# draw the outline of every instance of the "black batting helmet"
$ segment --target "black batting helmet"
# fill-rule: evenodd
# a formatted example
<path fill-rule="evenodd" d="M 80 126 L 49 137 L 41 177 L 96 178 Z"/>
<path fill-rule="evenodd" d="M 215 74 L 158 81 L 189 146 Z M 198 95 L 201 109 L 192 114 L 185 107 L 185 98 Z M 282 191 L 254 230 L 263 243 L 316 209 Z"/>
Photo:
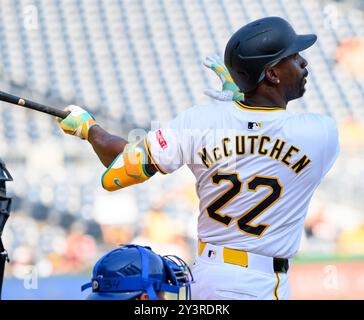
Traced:
<path fill-rule="evenodd" d="M 224 61 L 235 82 L 244 93 L 249 92 L 256 88 L 258 82 L 264 78 L 264 67 L 278 61 L 288 56 L 306 49 L 315 43 L 317 36 L 313 34 L 301 35 L 297 35 L 291 25 L 285 20 L 279 17 L 267 17 L 252 22 L 244 26 L 234 33 L 228 42 L 225 51 Z"/>

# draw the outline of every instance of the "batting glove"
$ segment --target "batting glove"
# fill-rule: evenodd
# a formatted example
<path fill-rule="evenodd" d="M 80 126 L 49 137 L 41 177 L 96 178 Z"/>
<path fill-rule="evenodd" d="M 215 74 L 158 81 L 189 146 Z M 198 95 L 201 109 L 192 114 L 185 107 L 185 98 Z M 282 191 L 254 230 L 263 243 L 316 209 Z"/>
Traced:
<path fill-rule="evenodd" d="M 242 101 L 244 96 L 242 92 L 240 92 L 238 87 L 234 82 L 227 68 L 221 59 L 219 55 L 215 55 L 213 56 L 207 56 L 203 62 L 204 65 L 214 71 L 221 81 L 222 83 L 222 91 L 212 90 L 214 89 L 207 89 L 203 92 L 208 96 L 214 99 L 222 101 Z"/>
<path fill-rule="evenodd" d="M 83 139 L 88 140 L 88 136 L 90 128 L 96 124 L 94 117 L 85 110 L 78 106 L 74 105 L 70 105 L 63 110 L 66 111 L 71 111 L 69 115 L 64 119 L 56 118 L 61 127 L 64 132 L 68 134 L 77 136 Z"/>

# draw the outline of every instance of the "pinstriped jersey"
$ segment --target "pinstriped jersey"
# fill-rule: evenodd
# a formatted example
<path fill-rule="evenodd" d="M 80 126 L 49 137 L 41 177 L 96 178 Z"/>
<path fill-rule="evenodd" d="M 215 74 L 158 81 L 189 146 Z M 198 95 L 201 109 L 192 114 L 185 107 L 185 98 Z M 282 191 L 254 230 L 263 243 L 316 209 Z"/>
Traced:
<path fill-rule="evenodd" d="M 146 147 L 157 169 L 164 174 L 171 173 L 186 164 L 196 177 L 196 190 L 200 201 L 198 223 L 198 238 L 205 242 L 248 251 L 273 257 L 291 258 L 298 250 L 303 227 L 309 204 L 315 190 L 334 163 L 339 153 L 338 133 L 335 122 L 330 117 L 313 113 L 297 114 L 282 109 L 262 107 L 251 107 L 238 102 L 226 102 L 193 107 L 180 114 L 163 128 L 149 132 L 145 140 Z"/>

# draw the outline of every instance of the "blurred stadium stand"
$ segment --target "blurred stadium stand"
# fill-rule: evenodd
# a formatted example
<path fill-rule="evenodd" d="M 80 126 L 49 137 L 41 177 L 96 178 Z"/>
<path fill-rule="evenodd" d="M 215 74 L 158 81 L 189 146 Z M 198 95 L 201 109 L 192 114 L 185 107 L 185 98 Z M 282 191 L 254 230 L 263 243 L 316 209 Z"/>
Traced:
<path fill-rule="evenodd" d="M 220 86 L 212 72 L 205 70 L 200 61 L 210 53 L 222 54 L 230 34 L 249 21 L 269 15 L 277 15 L 289 20 L 300 33 L 316 33 L 319 39 L 316 45 L 303 54 L 309 62 L 309 80 L 304 98 L 291 102 L 290 109 L 297 112 L 316 112 L 328 114 L 336 119 L 340 128 L 342 152 L 337 164 L 318 190 L 309 215 L 301 249 L 301 255 L 364 254 L 364 214 L 363 187 L 364 133 L 364 15 L 362 1 L 235 0 L 0 0 L 0 90 L 19 95 L 62 108 L 68 104 L 84 105 L 106 129 L 127 137 L 131 129 L 140 128 L 139 136 L 151 128 L 151 122 L 164 123 L 188 107 L 209 101 L 202 93 L 204 88 Z M 15 199 L 13 213 L 4 232 L 6 246 L 13 261 L 7 271 L 8 277 L 22 278 L 27 266 L 36 265 L 40 276 L 88 272 L 101 253 L 120 243 L 135 241 L 150 245 L 158 252 L 178 254 L 191 261 L 194 255 L 198 206 L 191 173 L 183 169 L 169 177 L 158 176 L 143 184 L 115 194 L 108 194 L 101 189 L 100 179 L 103 169 L 90 147 L 83 142 L 63 134 L 54 120 L 43 114 L 0 103 L 0 155 L 15 178 L 9 189 Z"/>

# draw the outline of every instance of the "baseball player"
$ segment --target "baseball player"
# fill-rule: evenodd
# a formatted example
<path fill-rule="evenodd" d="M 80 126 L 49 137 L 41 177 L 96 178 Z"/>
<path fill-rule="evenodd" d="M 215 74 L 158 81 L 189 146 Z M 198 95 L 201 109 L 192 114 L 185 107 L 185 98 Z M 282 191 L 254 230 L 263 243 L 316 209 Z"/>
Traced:
<path fill-rule="evenodd" d="M 186 300 L 191 298 L 190 283 L 194 280 L 189 268 L 183 260 L 175 256 L 159 256 L 148 247 L 130 244 L 121 246 L 109 252 L 100 259 L 94 266 L 91 282 L 82 286 L 81 290 L 83 291 L 91 287 L 92 291 L 87 298 L 89 300 L 165 300 L 165 292 L 176 294 L 179 298 L 180 289 L 185 287 L 185 296 Z"/>
<path fill-rule="evenodd" d="M 169 174 L 186 164 L 196 177 L 196 192 L 200 199 L 198 223 L 198 251 L 193 270 L 195 282 L 192 286 L 192 299 L 289 299 L 288 275 L 289 261 L 297 252 L 308 207 L 314 191 L 333 164 L 339 152 L 337 127 L 330 117 L 312 113 L 295 114 L 287 110 L 287 103 L 304 95 L 307 74 L 307 61 L 298 53 L 313 45 L 317 39 L 316 35 L 298 35 L 287 21 L 278 17 L 268 17 L 248 23 L 232 35 L 226 46 L 224 60 L 226 66 L 214 64 L 214 60 L 206 62 L 224 81 L 224 91 L 216 96 L 224 96 L 231 101 L 195 106 L 180 114 L 163 128 L 150 132 L 140 143 L 130 144 L 125 140 L 109 134 L 98 125 L 89 113 L 77 106 L 68 107 L 72 114 L 59 123 L 65 132 L 88 140 L 107 169 L 102 177 L 102 185 L 106 190 L 113 191 L 146 181 L 158 171 L 162 174 Z"/>

